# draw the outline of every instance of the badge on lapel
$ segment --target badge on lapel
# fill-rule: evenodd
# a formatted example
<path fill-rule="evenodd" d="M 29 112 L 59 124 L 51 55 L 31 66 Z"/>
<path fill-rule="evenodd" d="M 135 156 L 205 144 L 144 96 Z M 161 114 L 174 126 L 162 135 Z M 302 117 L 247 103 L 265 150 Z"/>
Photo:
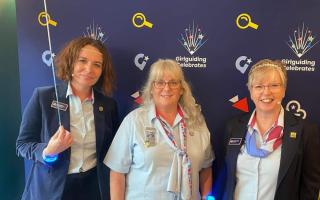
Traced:
<path fill-rule="evenodd" d="M 296 139 L 297 135 L 297 133 L 295 132 L 290 132 L 290 138 L 295 139 Z"/>
<path fill-rule="evenodd" d="M 68 104 L 62 103 L 63 102 L 58 102 L 54 100 L 53 100 L 51 104 L 51 107 L 57 109 L 64 111 L 66 111 L 68 107 Z"/>
<path fill-rule="evenodd" d="M 243 138 L 230 138 L 228 145 L 241 145 L 242 139 Z"/>

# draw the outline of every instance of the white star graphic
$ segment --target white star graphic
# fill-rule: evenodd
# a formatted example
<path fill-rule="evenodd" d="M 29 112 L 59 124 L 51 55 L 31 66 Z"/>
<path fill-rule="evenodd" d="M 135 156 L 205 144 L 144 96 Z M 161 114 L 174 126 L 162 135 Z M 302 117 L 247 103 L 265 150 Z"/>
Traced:
<path fill-rule="evenodd" d="M 145 56 L 144 60 L 147 61 L 149 60 L 149 57 L 147 56 Z"/>
<path fill-rule="evenodd" d="M 309 36 L 308 39 L 311 43 L 314 39 L 314 37 L 313 36 Z"/>
<path fill-rule="evenodd" d="M 99 35 L 101 38 L 104 36 L 104 33 L 100 32 Z"/>

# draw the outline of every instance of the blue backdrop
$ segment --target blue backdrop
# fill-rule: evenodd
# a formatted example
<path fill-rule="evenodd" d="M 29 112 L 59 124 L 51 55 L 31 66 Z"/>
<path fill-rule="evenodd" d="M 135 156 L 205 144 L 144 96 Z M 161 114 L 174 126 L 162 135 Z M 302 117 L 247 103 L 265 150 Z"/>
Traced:
<path fill-rule="evenodd" d="M 159 58 L 170 58 L 175 59 L 182 65 L 187 78 L 190 82 L 197 101 L 201 106 L 213 138 L 214 148 L 218 159 L 221 151 L 221 142 L 225 120 L 241 112 L 251 111 L 253 107 L 246 86 L 247 74 L 251 66 L 259 60 L 264 58 L 279 59 L 286 64 L 288 71 L 288 87 L 284 101 L 283 106 L 300 116 L 320 123 L 319 87 L 320 83 L 319 75 L 320 35 L 320 4 L 320 0 L 244 1 L 229 0 L 225 1 L 209 0 L 198 1 L 194 0 L 165 0 L 159 1 L 141 0 L 135 1 L 113 0 L 78 0 L 74 1 L 54 0 L 48 0 L 47 4 L 53 53 L 58 52 L 65 42 L 94 30 L 101 34 L 112 54 L 113 62 L 117 75 L 117 89 L 114 95 L 119 104 L 121 118 L 138 103 L 138 92 L 146 78 L 150 65 Z M 48 40 L 46 27 L 40 24 L 47 23 L 44 11 L 44 3 L 40 1 L 16 1 L 21 93 L 21 105 L 23 109 L 36 86 L 53 85 L 49 56 L 43 53 L 48 49 Z M 219 179 L 219 159 L 215 171 L 215 177 Z M 219 180 L 213 189 L 217 191 L 219 187 Z"/>

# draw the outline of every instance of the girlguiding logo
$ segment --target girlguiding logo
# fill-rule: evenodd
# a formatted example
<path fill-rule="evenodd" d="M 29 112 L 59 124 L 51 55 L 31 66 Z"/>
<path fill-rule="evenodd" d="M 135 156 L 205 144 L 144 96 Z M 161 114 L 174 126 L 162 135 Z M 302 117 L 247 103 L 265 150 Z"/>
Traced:
<path fill-rule="evenodd" d="M 293 37 L 289 36 L 289 40 L 287 43 L 287 44 L 290 48 L 296 55 L 296 56 L 300 58 L 319 42 L 320 41 L 315 42 L 315 38 L 312 34 L 312 31 L 307 28 L 309 27 L 305 27 L 303 23 L 301 30 L 299 26 L 296 31 L 295 29 L 294 32 Z"/>
<path fill-rule="evenodd" d="M 286 43 L 295 55 L 299 58 L 298 60 L 294 59 L 282 59 L 282 63 L 285 64 L 287 70 L 290 71 L 313 72 L 314 72 L 316 68 L 316 60 L 302 59 L 300 58 L 303 56 L 316 45 L 319 41 L 315 41 L 315 37 L 316 36 L 312 35 L 312 31 L 307 27 L 306 27 L 303 22 L 302 27 L 299 27 L 295 30 L 294 31 L 292 36 L 289 36 L 289 41 L 286 42 Z"/>
<path fill-rule="evenodd" d="M 184 33 L 181 34 L 181 39 L 179 39 L 180 42 L 185 49 L 192 55 L 201 47 L 204 45 L 207 40 L 204 39 L 205 35 L 202 32 L 200 28 L 198 28 L 198 26 L 195 27 L 193 22 L 192 28 L 189 24 L 189 28 L 186 28 L 184 32 Z"/>
<path fill-rule="evenodd" d="M 188 28 L 185 28 L 184 32 L 179 35 L 182 36 L 178 40 L 185 49 L 187 50 L 191 57 L 183 56 L 176 56 L 176 61 L 182 66 L 180 67 L 197 68 L 206 68 L 207 64 L 207 58 L 205 57 L 193 56 L 197 50 L 199 50 L 207 41 L 207 39 L 205 39 L 205 34 L 203 33 L 201 27 L 200 29 L 198 25 L 195 26 L 194 21 L 192 25 L 191 26 L 190 24 Z"/>

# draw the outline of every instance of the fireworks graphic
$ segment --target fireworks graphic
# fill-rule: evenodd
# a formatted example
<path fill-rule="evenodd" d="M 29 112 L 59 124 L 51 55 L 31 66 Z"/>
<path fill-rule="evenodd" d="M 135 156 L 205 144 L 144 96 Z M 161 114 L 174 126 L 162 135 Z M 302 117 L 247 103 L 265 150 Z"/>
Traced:
<path fill-rule="evenodd" d="M 84 36 L 89 37 L 96 40 L 100 40 L 103 44 L 107 39 L 107 37 L 105 38 L 104 39 L 105 35 L 105 34 L 102 30 L 102 29 L 99 25 L 95 25 L 93 22 L 93 24 L 86 27 L 86 33 L 84 33 Z"/>
<path fill-rule="evenodd" d="M 299 26 L 298 29 L 294 31 L 293 38 L 290 36 L 289 35 L 289 40 L 287 43 L 291 50 L 300 58 L 319 42 L 320 41 L 315 42 L 315 38 L 312 34 L 312 31 L 310 30 L 303 24 L 301 30 Z"/>
<path fill-rule="evenodd" d="M 181 34 L 181 39 L 179 39 L 179 41 L 186 50 L 192 55 L 201 47 L 204 45 L 207 40 L 204 40 L 205 35 L 198 26 L 197 24 L 196 28 L 193 21 L 192 27 L 190 24 L 188 29 L 187 27 L 184 32 L 184 33 Z"/>

